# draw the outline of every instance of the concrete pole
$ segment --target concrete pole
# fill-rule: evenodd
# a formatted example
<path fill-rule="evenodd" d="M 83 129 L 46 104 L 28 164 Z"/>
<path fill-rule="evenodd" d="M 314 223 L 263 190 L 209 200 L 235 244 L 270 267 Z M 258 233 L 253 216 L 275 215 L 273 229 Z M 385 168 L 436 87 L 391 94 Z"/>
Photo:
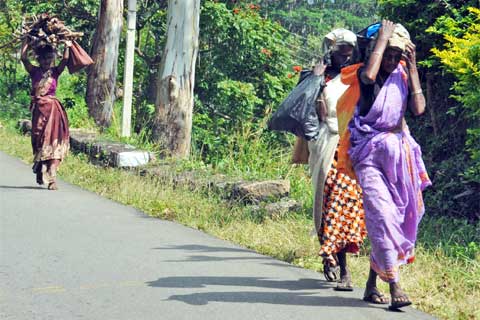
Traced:
<path fill-rule="evenodd" d="M 132 101 L 133 81 L 134 59 L 135 31 L 136 33 L 136 4 L 137 0 L 128 0 L 127 30 L 126 51 L 124 69 L 124 87 L 123 102 L 122 125 L 122 137 L 129 137 L 131 134 L 131 117 Z"/>

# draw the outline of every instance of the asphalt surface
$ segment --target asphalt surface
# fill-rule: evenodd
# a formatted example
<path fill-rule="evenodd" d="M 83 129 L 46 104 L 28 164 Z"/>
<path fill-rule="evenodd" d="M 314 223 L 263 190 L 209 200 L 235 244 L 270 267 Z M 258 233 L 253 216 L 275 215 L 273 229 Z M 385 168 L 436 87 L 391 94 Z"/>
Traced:
<path fill-rule="evenodd" d="M 256 253 L 176 223 L 150 218 L 133 208 L 121 205 L 69 184 L 59 181 L 59 192 L 37 186 L 29 165 L 0 152 L 0 319 L 90 319 L 108 320 L 191 319 L 299 319 L 303 320 L 312 319 L 434 319 L 412 308 L 405 308 L 403 312 L 391 312 L 384 306 L 368 304 L 361 300 L 363 289 L 348 293 L 332 291 L 333 284 L 325 282 L 321 274 L 295 267 L 283 262 Z"/>

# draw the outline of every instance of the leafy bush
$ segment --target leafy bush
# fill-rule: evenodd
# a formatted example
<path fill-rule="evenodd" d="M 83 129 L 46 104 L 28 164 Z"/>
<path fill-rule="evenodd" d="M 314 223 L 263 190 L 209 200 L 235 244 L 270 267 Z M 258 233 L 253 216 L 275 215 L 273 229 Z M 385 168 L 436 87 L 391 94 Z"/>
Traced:
<path fill-rule="evenodd" d="M 458 79 L 457 74 L 462 72 L 465 59 L 470 60 L 474 58 L 475 46 L 467 53 L 467 46 L 459 45 L 459 53 L 450 52 L 453 44 L 446 40 L 445 36 L 461 39 L 472 24 L 473 14 L 467 10 L 468 6 L 476 5 L 477 1 L 470 0 L 423 2 L 407 0 L 380 0 L 379 5 L 380 14 L 396 22 L 402 23 L 409 31 L 413 41 L 417 47 L 417 61 L 419 61 L 419 71 L 427 100 L 427 112 L 420 118 L 409 117 L 407 121 L 415 137 L 421 146 L 428 171 L 434 185 L 425 192 L 425 201 L 428 215 L 464 217 L 476 222 L 480 217 L 480 187 L 474 150 L 478 150 L 478 136 L 475 140 L 478 117 L 473 115 L 478 111 L 478 102 L 467 107 L 468 99 L 473 95 L 478 94 L 478 75 L 471 68 L 468 82 L 472 81 L 471 86 L 463 88 L 461 94 L 455 87 L 467 78 Z M 452 70 L 436 53 L 432 54 L 433 47 L 454 59 L 455 66 Z M 458 99 L 457 96 L 465 94 L 470 95 L 467 100 Z"/>
<path fill-rule="evenodd" d="M 258 7 L 250 5 L 238 6 L 229 9 L 225 4 L 208 1 L 202 6 L 199 62 L 196 73 L 196 99 L 193 134 L 196 147 L 205 157 L 218 159 L 230 153 L 227 146 L 235 142 L 236 132 L 242 132 L 247 127 L 257 133 L 267 112 L 277 105 L 293 86 L 296 80 L 291 74 L 291 69 L 295 63 L 288 48 L 284 45 L 285 41 L 293 41 L 289 36 L 287 31 L 278 24 L 262 17 L 258 11 Z"/>
<path fill-rule="evenodd" d="M 465 177 L 469 180 L 480 184 L 480 92 L 478 89 L 480 85 L 480 10 L 472 7 L 469 10 L 470 14 L 460 19 L 455 19 L 451 17 L 443 17 L 437 21 L 434 27 L 427 30 L 433 33 L 441 33 L 445 35 L 446 44 L 443 49 L 434 48 L 433 52 L 440 60 L 446 70 L 454 75 L 459 80 L 454 83 L 452 88 L 455 93 L 451 96 L 462 104 L 462 112 L 469 122 L 465 146 L 465 150 L 470 154 L 470 163 L 465 173 Z"/>

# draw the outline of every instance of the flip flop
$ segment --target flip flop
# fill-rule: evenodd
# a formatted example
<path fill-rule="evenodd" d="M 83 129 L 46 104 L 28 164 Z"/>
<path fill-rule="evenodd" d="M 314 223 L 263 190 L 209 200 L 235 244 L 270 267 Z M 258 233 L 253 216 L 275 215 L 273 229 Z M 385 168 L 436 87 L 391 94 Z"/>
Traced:
<path fill-rule="evenodd" d="M 333 289 L 336 291 L 353 291 L 353 287 L 351 281 L 351 276 L 349 275 L 343 275 L 340 280 L 337 284 L 337 286 Z"/>
<path fill-rule="evenodd" d="M 328 265 L 329 264 L 324 264 L 323 271 L 324 276 L 327 281 L 330 282 L 335 282 L 339 280 L 339 267 L 337 266 L 333 267 Z"/>
<path fill-rule="evenodd" d="M 393 304 L 389 305 L 388 309 L 392 311 L 398 311 L 400 308 L 408 306 L 412 304 L 407 295 L 404 294 L 397 297 L 395 298 L 405 298 L 408 300 L 404 301 L 394 302 L 392 297 L 392 303 Z"/>
<path fill-rule="evenodd" d="M 388 298 L 387 299 L 382 301 L 382 299 L 386 298 L 386 296 L 379 291 L 375 288 L 372 288 L 369 293 L 365 292 L 363 299 L 363 301 L 374 304 L 387 304 L 389 303 Z"/>

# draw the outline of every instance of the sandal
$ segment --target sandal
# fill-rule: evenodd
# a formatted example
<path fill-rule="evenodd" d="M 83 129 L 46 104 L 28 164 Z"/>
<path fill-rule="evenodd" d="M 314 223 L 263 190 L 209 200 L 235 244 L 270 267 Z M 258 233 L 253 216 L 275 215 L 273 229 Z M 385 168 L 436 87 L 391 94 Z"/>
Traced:
<path fill-rule="evenodd" d="M 58 188 L 55 182 L 51 182 L 50 184 L 49 182 L 48 189 L 49 190 L 58 190 Z"/>
<path fill-rule="evenodd" d="M 337 285 L 334 289 L 336 291 L 353 291 L 353 287 L 352 285 L 350 273 L 345 275 L 341 276 L 341 278 Z"/>
<path fill-rule="evenodd" d="M 327 264 L 324 264 L 323 271 L 324 276 L 327 281 L 330 282 L 335 282 L 339 280 L 339 273 L 340 271 L 338 266 L 331 266 Z"/>
<path fill-rule="evenodd" d="M 393 297 L 392 295 L 392 301 L 391 305 L 389 305 L 388 309 L 392 311 L 398 311 L 400 308 L 411 305 L 412 303 L 406 294 L 401 294 L 401 295 Z M 399 299 L 402 299 L 400 302 Z"/>
<path fill-rule="evenodd" d="M 366 289 L 364 294 L 363 301 L 374 304 L 388 304 L 390 300 L 375 287 L 367 291 L 367 289 Z"/>
<path fill-rule="evenodd" d="M 330 263 L 329 263 L 328 259 L 324 257 L 323 260 L 323 272 L 325 279 L 329 282 L 336 282 L 340 280 L 340 269 L 338 261 L 336 254 L 332 255 L 336 263 L 335 267 Z"/>

